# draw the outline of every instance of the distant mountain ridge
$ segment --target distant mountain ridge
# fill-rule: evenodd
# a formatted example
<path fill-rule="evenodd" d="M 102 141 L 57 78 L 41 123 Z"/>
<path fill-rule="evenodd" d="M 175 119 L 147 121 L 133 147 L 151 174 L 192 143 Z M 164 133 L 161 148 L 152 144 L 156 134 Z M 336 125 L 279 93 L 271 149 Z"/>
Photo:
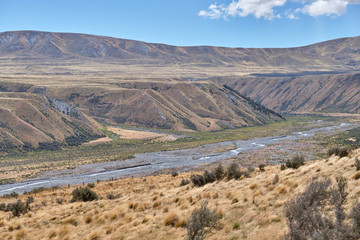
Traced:
<path fill-rule="evenodd" d="M 214 65 L 219 66 L 237 64 L 247 66 L 252 65 L 268 67 L 271 66 L 281 66 L 314 67 L 314 65 L 341 67 L 341 69 L 348 70 L 358 69 L 360 62 L 360 37 L 353 37 L 337 39 L 301 47 L 289 48 L 235 48 L 204 46 L 182 47 L 115 38 L 102 36 L 72 33 L 60 33 L 29 31 L 0 32 L 0 58 L 9 57 L 28 57 L 36 59 L 69 59 L 74 58 L 112 60 L 124 60 L 129 59 L 142 61 L 153 60 L 157 60 L 167 63 L 191 63 L 206 64 L 203 66 L 210 66 Z"/>

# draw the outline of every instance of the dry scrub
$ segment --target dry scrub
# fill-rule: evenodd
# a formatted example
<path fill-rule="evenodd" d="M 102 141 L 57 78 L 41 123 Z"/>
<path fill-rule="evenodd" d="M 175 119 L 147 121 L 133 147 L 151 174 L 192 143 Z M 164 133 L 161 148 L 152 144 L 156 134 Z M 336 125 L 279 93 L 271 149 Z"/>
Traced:
<path fill-rule="evenodd" d="M 207 235 L 207 239 L 279 239 L 289 232 L 284 209 L 286 202 L 305 190 L 313 179 L 320 179 L 329 178 L 336 182 L 335 177 L 342 175 L 348 182 L 346 202 L 344 209 L 347 213 L 359 198 L 360 194 L 360 186 L 356 176 L 355 157 L 360 155 L 360 150 L 355 150 L 346 157 L 332 156 L 328 159 L 307 163 L 297 169 L 288 168 L 280 171 L 280 166 L 267 166 L 264 172 L 255 169 L 248 178 L 244 177 L 228 180 L 226 176 L 221 180 L 217 180 L 200 187 L 189 184 L 180 186 L 182 179 L 189 179 L 193 175 L 203 173 L 181 173 L 174 177 L 170 175 L 151 176 L 144 178 L 125 179 L 98 183 L 91 190 L 97 193 L 99 199 L 91 202 L 71 202 L 73 192 L 78 186 L 50 189 L 32 195 L 34 199 L 29 212 L 14 218 L 11 212 L 0 211 L 0 239 L 135 239 L 185 239 L 188 235 L 187 225 L 195 209 L 200 209 L 202 202 L 207 200 L 209 209 L 222 217 L 215 229 Z M 29 195 L 21 195 L 17 198 L 0 198 L 0 203 L 13 203 L 18 200 L 25 201 Z M 118 197 L 114 199 L 108 199 L 109 193 Z"/>

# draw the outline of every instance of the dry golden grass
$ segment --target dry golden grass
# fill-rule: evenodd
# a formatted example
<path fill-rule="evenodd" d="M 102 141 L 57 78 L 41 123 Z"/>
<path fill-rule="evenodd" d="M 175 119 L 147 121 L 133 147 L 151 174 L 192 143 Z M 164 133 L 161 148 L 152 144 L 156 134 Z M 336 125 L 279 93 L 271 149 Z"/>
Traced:
<path fill-rule="evenodd" d="M 81 144 L 81 146 L 86 146 L 98 144 L 105 143 L 113 141 L 114 140 L 108 137 L 104 137 L 102 138 L 101 138 L 94 140 Z"/>
<path fill-rule="evenodd" d="M 187 233 L 186 226 L 187 221 L 194 209 L 199 207 L 203 200 L 207 200 L 210 208 L 222 216 L 220 227 L 210 235 L 207 239 L 280 239 L 287 231 L 287 224 L 283 209 L 285 202 L 304 190 L 312 179 L 330 177 L 334 183 L 335 176 L 343 175 L 348 181 L 348 203 L 345 207 L 349 209 L 360 196 L 360 186 L 358 181 L 352 177 L 357 173 L 354 164 L 355 157 L 360 155 L 360 150 L 356 150 L 348 157 L 340 158 L 332 156 L 328 161 L 322 160 L 310 162 L 296 170 L 292 169 L 280 170 L 280 166 L 268 166 L 265 172 L 256 171 L 252 173 L 250 178 L 229 181 L 223 180 L 208 184 L 202 187 L 195 187 L 188 185 L 180 187 L 180 183 L 183 178 L 189 178 L 192 173 L 181 173 L 175 177 L 168 175 L 151 176 L 144 178 L 126 179 L 97 183 L 93 189 L 102 199 L 96 201 L 84 203 L 80 202 L 70 203 L 71 193 L 76 186 L 61 188 L 54 191 L 50 189 L 37 194 L 30 213 L 17 218 L 12 218 L 10 213 L 0 212 L 0 239 L 133 239 L 185 239 Z M 112 200 L 107 200 L 106 195 L 113 192 L 120 193 L 120 197 Z M 14 202 L 16 199 L 1 198 L 0 202 Z M 280 176 L 278 181 L 274 186 L 272 183 L 275 175 Z M 61 197 L 65 200 L 62 204 L 58 204 L 56 199 Z M 18 197 L 24 201 L 27 195 Z M 46 206 L 41 203 L 46 201 Z"/>
<path fill-rule="evenodd" d="M 162 134 L 150 132 L 141 131 L 125 129 L 114 127 L 107 127 L 107 131 L 108 130 L 115 133 L 119 135 L 120 138 L 126 139 L 143 140 L 155 139 L 164 138 L 168 136 L 166 134 Z M 175 137 L 172 141 L 176 140 L 176 138 Z"/>

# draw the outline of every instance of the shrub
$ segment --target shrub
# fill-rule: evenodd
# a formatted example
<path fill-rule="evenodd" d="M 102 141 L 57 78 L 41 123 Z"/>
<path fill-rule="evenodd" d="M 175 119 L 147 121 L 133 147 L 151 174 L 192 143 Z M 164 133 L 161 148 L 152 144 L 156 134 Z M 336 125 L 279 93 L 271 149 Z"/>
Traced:
<path fill-rule="evenodd" d="M 43 187 L 39 187 L 37 188 L 36 188 L 32 190 L 31 191 L 26 193 L 27 194 L 35 194 L 36 195 L 38 193 L 42 192 L 46 190 L 47 189 Z"/>
<path fill-rule="evenodd" d="M 188 219 L 187 227 L 188 239 L 191 240 L 203 240 L 208 233 L 212 231 L 213 228 L 215 228 L 219 221 L 221 217 L 214 211 L 211 211 L 207 206 L 208 202 L 207 201 L 203 201 L 200 208 L 193 211 L 189 220 Z"/>
<path fill-rule="evenodd" d="M 259 164 L 259 166 L 258 166 L 260 171 L 262 172 L 265 171 L 265 165 L 263 164 Z"/>
<path fill-rule="evenodd" d="M 5 203 L 1 203 L 0 206 L 0 211 L 5 211 L 6 209 L 6 204 Z"/>
<path fill-rule="evenodd" d="M 184 186 L 190 183 L 190 181 L 186 179 L 182 179 L 180 183 L 180 186 Z"/>
<path fill-rule="evenodd" d="M 95 188 L 95 183 L 88 183 L 87 186 L 89 188 Z"/>
<path fill-rule="evenodd" d="M 283 163 L 280 167 L 281 172 L 282 171 L 286 169 L 286 167 Z"/>
<path fill-rule="evenodd" d="M 360 236 L 360 203 L 356 203 L 352 208 L 350 212 L 349 216 L 352 221 L 353 230 L 354 232 L 353 234 L 358 237 Z"/>
<path fill-rule="evenodd" d="M 332 148 L 328 150 L 328 154 L 329 156 L 333 155 L 338 156 L 341 158 L 349 155 L 349 153 L 351 149 L 347 148 L 341 148 L 335 147 L 337 148 Z"/>
<path fill-rule="evenodd" d="M 233 163 L 228 167 L 227 172 L 227 179 L 229 180 L 234 179 L 238 179 L 240 178 L 242 174 L 239 170 L 239 168 L 238 164 L 234 163 Z"/>
<path fill-rule="evenodd" d="M 215 168 L 214 173 L 217 180 L 221 180 L 224 176 L 224 169 L 222 165 L 220 164 Z"/>
<path fill-rule="evenodd" d="M 274 185 L 279 181 L 279 178 L 278 174 L 276 174 L 272 182 L 273 186 Z"/>
<path fill-rule="evenodd" d="M 359 171 L 360 169 L 360 161 L 358 157 L 355 158 L 355 163 L 356 171 Z"/>
<path fill-rule="evenodd" d="M 110 193 L 108 194 L 107 195 L 107 199 L 112 200 L 120 198 L 121 194 L 117 194 L 115 195 L 111 193 Z"/>
<path fill-rule="evenodd" d="M 343 210 L 343 205 L 346 201 L 347 194 L 345 190 L 346 186 L 346 178 L 340 177 L 336 179 L 337 183 L 335 187 L 330 188 L 331 180 L 316 181 L 312 182 L 303 193 L 299 194 L 296 198 L 287 202 L 285 206 L 285 212 L 288 222 L 289 230 L 288 238 L 297 240 L 308 239 L 359 239 L 360 235 L 360 204 L 355 204 L 348 215 Z M 326 211 L 329 207 L 333 207 L 333 211 Z M 351 219 L 351 222 L 345 221 L 347 217 Z"/>
<path fill-rule="evenodd" d="M 72 193 L 73 197 L 71 200 L 71 202 L 82 201 L 86 202 L 89 201 L 97 200 L 98 198 L 97 194 L 89 188 L 87 187 L 84 188 L 80 187 L 81 188 L 76 188 Z"/>
<path fill-rule="evenodd" d="M 205 183 L 205 184 L 207 183 L 211 183 L 216 181 L 216 175 L 214 173 L 210 172 L 209 172 L 206 170 L 203 175 Z"/>
<path fill-rule="evenodd" d="M 287 168 L 290 168 L 297 169 L 301 166 L 305 164 L 305 161 L 303 156 L 294 156 L 296 157 L 292 157 L 294 158 L 285 162 L 287 163 L 285 164 Z"/>
<path fill-rule="evenodd" d="M 13 198 L 16 198 L 20 195 L 18 193 L 14 192 L 12 192 L 12 194 L 11 192 L 9 196 Z"/>
<path fill-rule="evenodd" d="M 26 213 L 30 210 L 30 204 L 34 201 L 33 197 L 28 197 L 27 201 L 25 202 L 21 202 L 23 201 L 19 200 L 15 203 L 8 203 L 6 207 L 5 208 L 5 204 L 1 204 L 1 210 L 5 211 L 6 212 L 11 211 L 14 217 L 16 217 Z"/>
<path fill-rule="evenodd" d="M 205 184 L 205 180 L 203 176 L 198 174 L 194 175 L 190 175 L 192 176 L 190 177 L 192 182 L 194 185 L 199 187 L 204 185 Z"/>
<path fill-rule="evenodd" d="M 250 167 L 247 167 L 247 171 L 250 173 L 254 172 L 255 170 L 252 166 L 248 166 Z"/>
<path fill-rule="evenodd" d="M 233 225 L 233 230 L 236 230 L 240 228 L 240 226 L 239 222 L 235 222 Z"/>
<path fill-rule="evenodd" d="M 61 150 L 61 144 L 59 142 L 55 141 L 51 142 L 40 142 L 39 141 L 37 150 L 40 151 L 46 150 L 51 151 Z"/>
<path fill-rule="evenodd" d="M 172 170 L 171 176 L 174 177 L 178 176 L 178 172 L 174 170 L 173 172 Z"/>

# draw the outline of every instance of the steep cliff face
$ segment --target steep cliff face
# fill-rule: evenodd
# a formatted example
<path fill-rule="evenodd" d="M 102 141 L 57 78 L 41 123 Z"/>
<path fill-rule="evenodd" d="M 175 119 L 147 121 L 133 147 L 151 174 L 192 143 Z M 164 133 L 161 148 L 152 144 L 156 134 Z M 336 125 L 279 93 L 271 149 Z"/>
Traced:
<path fill-rule="evenodd" d="M 216 79 L 215 81 L 228 84 L 243 94 L 251 98 L 269 108 L 281 112 L 329 112 L 352 113 L 360 113 L 360 74 L 340 74 L 328 75 L 316 75 L 281 77 L 257 77 Z"/>

